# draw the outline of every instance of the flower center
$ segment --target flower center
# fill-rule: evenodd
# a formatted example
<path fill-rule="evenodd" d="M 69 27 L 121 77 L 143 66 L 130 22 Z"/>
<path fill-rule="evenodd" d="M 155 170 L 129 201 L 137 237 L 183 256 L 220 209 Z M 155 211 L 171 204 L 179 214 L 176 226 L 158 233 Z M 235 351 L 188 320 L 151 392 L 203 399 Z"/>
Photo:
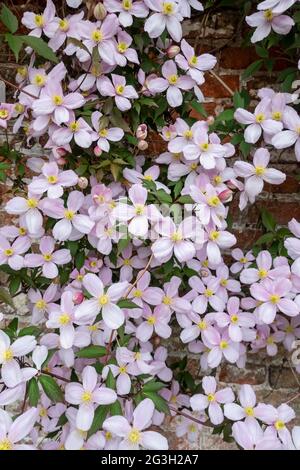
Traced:
<path fill-rule="evenodd" d="M 22 227 L 20 227 L 19 230 L 19 234 L 22 236 L 26 234 L 27 232 L 26 228 Z"/>
<path fill-rule="evenodd" d="M 86 402 L 91 402 L 92 396 L 91 392 L 85 391 L 82 395 L 81 399 L 82 399 L 83 402 L 88 403 Z"/>
<path fill-rule="evenodd" d="M 217 207 L 220 203 L 220 198 L 219 200 L 218 196 L 213 196 L 209 198 L 208 201 L 209 206 L 213 207 Z"/>
<path fill-rule="evenodd" d="M 220 284 L 221 286 L 226 287 L 228 283 L 228 280 L 226 279 L 221 279 Z"/>
<path fill-rule="evenodd" d="M 207 329 L 207 323 L 203 320 L 201 321 L 197 324 L 197 325 L 200 330 L 204 330 Z"/>
<path fill-rule="evenodd" d="M 8 362 L 9 361 L 13 359 L 13 353 L 11 349 L 8 349 L 4 351 L 3 356 L 4 361 Z"/>
<path fill-rule="evenodd" d="M 0 109 L 0 119 L 7 119 L 9 114 L 7 110 L 5 109 Z"/>
<path fill-rule="evenodd" d="M 279 111 L 275 112 L 273 112 L 272 115 L 273 120 L 280 121 L 282 117 L 282 113 Z"/>
<path fill-rule="evenodd" d="M 102 295 L 99 299 L 99 301 L 100 305 L 105 306 L 103 305 L 107 305 L 109 301 L 109 297 L 106 295 Z"/>
<path fill-rule="evenodd" d="M 38 74 L 36 75 L 35 76 L 33 80 L 34 84 L 38 86 L 42 86 L 44 85 L 46 80 L 45 78 L 46 77 L 40 74 Z"/>
<path fill-rule="evenodd" d="M 137 429 L 132 429 L 129 434 L 128 437 L 129 442 L 133 444 L 137 444 L 139 443 L 141 439 L 141 435 L 139 430 Z"/>
<path fill-rule="evenodd" d="M 262 279 L 267 277 L 268 273 L 268 271 L 264 269 L 260 269 L 259 272 L 259 277 Z"/>
<path fill-rule="evenodd" d="M 93 31 L 91 36 L 92 40 L 93 40 L 98 43 L 102 41 L 103 37 L 103 35 L 101 31 L 100 30 L 96 30 L 94 31 Z"/>
<path fill-rule="evenodd" d="M 168 15 L 172 15 L 174 11 L 174 4 L 171 2 L 163 2 L 162 10 L 163 14 Z"/>
<path fill-rule="evenodd" d="M 127 369 L 125 365 L 123 365 L 119 367 L 119 370 L 120 374 L 124 374 L 127 373 Z"/>
<path fill-rule="evenodd" d="M 23 113 L 25 108 L 24 107 L 21 103 L 16 103 L 14 108 L 17 113 L 19 114 Z"/>
<path fill-rule="evenodd" d="M 130 266 L 131 264 L 131 260 L 129 259 L 124 259 L 123 264 L 126 266 Z"/>
<path fill-rule="evenodd" d="M 66 210 L 64 213 L 64 217 L 68 220 L 72 220 L 74 216 L 75 213 L 74 212 L 70 210 Z"/>
<path fill-rule="evenodd" d="M 235 324 L 237 323 L 239 319 L 237 315 L 232 315 L 231 318 L 231 322 Z"/>
<path fill-rule="evenodd" d="M 284 429 L 285 427 L 285 423 L 281 420 L 277 420 L 275 423 L 275 427 L 277 431 L 278 429 L 278 431 Z"/>
<path fill-rule="evenodd" d="M 136 215 L 141 216 L 139 215 L 143 215 L 144 211 L 144 209 L 145 209 L 143 205 L 139 204 L 135 206 L 135 211 Z"/>
<path fill-rule="evenodd" d="M 228 348 L 228 342 L 224 340 L 223 339 L 220 343 L 220 349 L 224 350 L 224 349 Z"/>
<path fill-rule="evenodd" d="M 271 295 L 270 295 L 269 299 L 271 303 L 276 304 L 278 303 L 280 299 L 279 295 L 275 294 Z"/>
<path fill-rule="evenodd" d="M 120 42 L 117 47 L 118 51 L 121 53 L 125 53 L 128 48 L 128 45 L 124 42 Z"/>
<path fill-rule="evenodd" d="M 209 143 L 203 143 L 199 145 L 201 146 L 199 147 L 203 150 L 202 151 L 206 152 L 204 151 L 208 151 L 210 146 Z"/>
<path fill-rule="evenodd" d="M 132 0 L 123 0 L 122 3 L 122 5 L 123 9 L 129 11 L 127 10 L 131 10 L 132 6 Z"/>
<path fill-rule="evenodd" d="M 52 260 L 52 254 L 48 253 L 43 255 L 44 260 L 48 262 Z"/>
<path fill-rule="evenodd" d="M 273 14 L 272 10 L 270 9 L 269 9 L 265 11 L 264 14 L 264 18 L 268 21 L 272 21 L 274 15 Z"/>
<path fill-rule="evenodd" d="M 189 140 L 190 138 L 191 140 L 193 136 L 193 132 L 190 130 L 186 130 L 188 131 L 185 131 L 183 135 L 184 135 L 185 138 Z"/>
<path fill-rule="evenodd" d="M 221 184 L 222 182 L 222 177 L 218 175 L 216 175 L 213 179 L 214 183 L 217 185 Z"/>
<path fill-rule="evenodd" d="M 62 105 L 63 101 L 63 100 L 62 96 L 58 95 L 54 95 L 53 98 L 53 103 L 57 106 L 58 106 Z"/>
<path fill-rule="evenodd" d="M 153 181 L 153 177 L 150 175 L 145 175 L 143 178 L 144 180 L 149 181 Z"/>
<path fill-rule="evenodd" d="M 265 172 L 265 168 L 260 166 L 259 166 L 255 168 L 255 174 L 258 176 L 262 176 Z"/>
<path fill-rule="evenodd" d="M 125 89 L 124 85 L 119 85 L 116 87 L 116 91 L 118 95 L 122 95 L 123 94 Z"/>
<path fill-rule="evenodd" d="M 178 76 L 175 74 L 170 76 L 169 75 L 168 80 L 171 85 L 175 85 L 176 84 L 178 80 Z"/>
<path fill-rule="evenodd" d="M 217 231 L 212 231 L 210 234 L 210 238 L 212 241 L 216 241 L 219 237 L 220 233 Z"/>
<path fill-rule="evenodd" d="M 70 315 L 66 313 L 63 313 L 63 314 L 59 316 L 59 323 L 62 325 L 66 325 L 70 323 Z"/>
<path fill-rule="evenodd" d="M 182 236 L 179 232 L 174 232 L 171 237 L 171 240 L 174 242 L 178 242 L 182 241 L 183 237 Z"/>
<path fill-rule="evenodd" d="M 172 298 L 168 296 L 164 296 L 163 301 L 162 299 L 163 304 L 167 305 L 171 305 L 172 303 Z"/>
<path fill-rule="evenodd" d="M 285 332 L 288 333 L 293 333 L 294 332 L 294 328 L 290 325 L 286 327 Z"/>
<path fill-rule="evenodd" d="M 47 415 L 47 411 L 46 408 L 41 408 L 39 412 L 39 416 L 44 417 L 48 416 Z"/>
<path fill-rule="evenodd" d="M 207 397 L 209 402 L 213 402 L 215 399 L 215 398 L 214 394 L 210 393 Z"/>
<path fill-rule="evenodd" d="M 79 130 L 80 126 L 80 124 L 78 122 L 74 121 L 69 124 L 69 129 L 73 132 L 77 132 Z"/>
<path fill-rule="evenodd" d="M 23 77 L 25 78 L 27 75 L 27 68 L 25 67 L 20 67 L 17 69 L 17 73 Z"/>
<path fill-rule="evenodd" d="M 57 176 L 55 175 L 49 175 L 47 179 L 48 183 L 53 184 L 55 184 L 58 180 Z"/>
<path fill-rule="evenodd" d="M 4 254 L 8 257 L 11 257 L 12 256 L 14 252 L 13 249 L 9 248 L 9 249 L 4 250 Z"/>
<path fill-rule="evenodd" d="M 11 441 L 6 438 L 5 439 L 0 441 L 0 451 L 5 451 L 12 450 L 13 446 L 11 442 Z"/>
<path fill-rule="evenodd" d="M 45 301 L 41 299 L 42 300 L 37 301 L 35 304 L 36 308 L 40 309 L 41 310 L 45 309 L 47 304 L 46 303 Z"/>
<path fill-rule="evenodd" d="M 190 169 L 194 171 L 195 170 L 197 169 L 198 165 L 197 163 L 193 163 L 190 165 Z"/>
<path fill-rule="evenodd" d="M 136 289 L 134 293 L 134 297 L 139 298 L 141 298 L 143 294 L 141 290 L 137 289 Z"/>
<path fill-rule="evenodd" d="M 249 261 L 248 260 L 246 257 L 242 257 L 242 259 L 241 257 L 239 261 L 241 262 L 239 263 L 245 264 Z"/>
<path fill-rule="evenodd" d="M 34 21 L 37 27 L 42 27 L 44 24 L 44 19 L 42 15 L 35 15 Z"/>
<path fill-rule="evenodd" d="M 153 325 L 156 323 L 156 318 L 154 316 L 150 316 L 147 320 L 148 324 Z"/>
<path fill-rule="evenodd" d="M 36 199 L 32 198 L 31 198 L 27 200 L 27 204 L 29 208 L 36 208 L 38 204 L 38 201 Z"/>
<path fill-rule="evenodd" d="M 60 30 L 65 31 L 67 31 L 69 28 L 69 22 L 65 19 L 61 19 L 59 22 L 59 26 Z"/>
<path fill-rule="evenodd" d="M 247 416 L 252 417 L 254 416 L 254 411 L 252 407 L 246 407 L 244 410 Z"/>
<path fill-rule="evenodd" d="M 99 132 L 99 136 L 104 138 L 105 137 L 108 135 L 108 130 L 104 128 L 105 129 L 101 129 Z"/>
<path fill-rule="evenodd" d="M 263 122 L 265 119 L 265 115 L 263 113 L 259 113 L 261 114 L 256 115 L 256 122 L 259 123 Z"/>
<path fill-rule="evenodd" d="M 205 288 L 204 294 L 206 297 L 210 297 L 213 296 L 213 292 L 212 290 L 207 288 L 206 290 Z"/>
<path fill-rule="evenodd" d="M 196 56 L 194 56 L 189 60 L 189 64 L 192 66 L 193 66 L 197 65 L 198 59 Z"/>

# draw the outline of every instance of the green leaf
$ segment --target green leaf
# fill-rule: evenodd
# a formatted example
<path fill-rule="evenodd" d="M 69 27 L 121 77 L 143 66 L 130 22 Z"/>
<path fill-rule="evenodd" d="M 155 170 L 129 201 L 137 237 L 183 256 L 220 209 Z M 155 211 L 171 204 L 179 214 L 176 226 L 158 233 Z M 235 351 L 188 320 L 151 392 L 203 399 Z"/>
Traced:
<path fill-rule="evenodd" d="M 107 353 L 106 348 L 102 346 L 92 345 L 82 349 L 76 353 L 76 356 L 80 358 L 97 358 L 105 356 Z"/>
<path fill-rule="evenodd" d="M 155 195 L 161 203 L 173 204 L 172 203 L 173 201 L 171 196 L 164 191 L 163 189 L 158 189 L 160 190 L 155 191 Z"/>
<path fill-rule="evenodd" d="M 273 242 L 274 238 L 275 238 L 275 234 L 273 233 L 267 233 L 263 235 L 255 242 L 255 245 L 261 245 L 268 244 L 272 242 Z"/>
<path fill-rule="evenodd" d="M 229 121 L 234 119 L 234 109 L 226 109 L 217 116 L 217 121 Z"/>
<path fill-rule="evenodd" d="M 18 62 L 20 50 L 21 50 L 23 43 L 23 41 L 19 39 L 19 36 L 15 36 L 11 34 L 7 33 L 5 36 L 5 39 L 8 44 L 8 45 L 14 54 L 17 62 Z"/>
<path fill-rule="evenodd" d="M 261 209 L 261 218 L 263 226 L 269 231 L 273 232 L 275 230 L 276 226 L 276 222 L 272 214 L 265 209 Z"/>
<path fill-rule="evenodd" d="M 58 63 L 58 59 L 53 50 L 49 47 L 45 41 L 40 38 L 35 37 L 31 36 L 19 36 L 19 37 L 23 42 L 34 50 L 37 55 L 42 57 L 47 60 L 50 60 L 51 62 Z"/>
<path fill-rule="evenodd" d="M 132 301 L 128 299 L 123 299 L 119 301 L 117 305 L 121 308 L 131 309 L 135 308 L 139 308 L 137 304 L 136 304 Z"/>
<path fill-rule="evenodd" d="M 6 5 L 3 5 L 1 10 L 0 19 L 2 22 L 7 28 L 11 33 L 15 33 L 17 31 L 18 27 L 18 20 L 17 18 L 10 10 Z"/>
<path fill-rule="evenodd" d="M 38 336 L 41 332 L 41 331 L 38 327 L 34 326 L 29 326 L 24 328 L 19 331 L 18 337 L 21 337 L 29 335 L 34 336 Z"/>
<path fill-rule="evenodd" d="M 52 377 L 44 375 L 39 376 L 39 381 L 46 395 L 47 395 L 49 399 L 55 402 L 63 402 L 64 398 L 63 394 L 61 389 L 57 383 Z"/>
<path fill-rule="evenodd" d="M 10 306 L 14 309 L 15 308 L 12 297 L 11 296 L 7 290 L 7 289 L 0 287 L 0 302 L 6 303 L 5 304 Z"/>
<path fill-rule="evenodd" d="M 263 58 L 267 58 L 269 57 L 269 53 L 268 50 L 263 47 L 259 45 L 257 45 L 255 46 L 256 52 L 259 56 Z"/>
<path fill-rule="evenodd" d="M 162 412 L 166 414 L 170 414 L 170 412 L 168 404 L 166 400 L 155 392 L 143 392 L 143 394 L 145 397 L 150 398 L 153 402 L 155 406 L 156 409 L 160 412 Z"/>
<path fill-rule="evenodd" d="M 110 406 L 110 412 L 112 416 L 120 415 L 124 414 L 122 412 L 122 408 L 120 403 L 118 400 Z"/>
<path fill-rule="evenodd" d="M 9 290 L 11 295 L 12 295 L 16 294 L 19 289 L 21 282 L 21 281 L 20 277 L 14 277 L 16 276 L 12 277 L 11 277 L 9 285 Z"/>
<path fill-rule="evenodd" d="M 9 324 L 7 327 L 7 329 L 11 330 L 14 334 L 17 332 L 18 326 L 19 321 L 18 318 L 14 318 Z"/>
<path fill-rule="evenodd" d="M 38 384 L 35 378 L 34 377 L 30 379 L 27 386 L 27 390 L 29 401 L 30 406 L 36 407 L 38 403 L 40 394 Z"/>
<path fill-rule="evenodd" d="M 75 265 L 78 271 L 83 267 L 85 260 L 86 257 L 84 252 L 82 251 L 78 253 L 77 254 L 75 260 Z"/>
<path fill-rule="evenodd" d="M 110 406 L 106 405 L 100 405 L 96 408 L 93 421 L 91 427 L 88 432 L 88 437 L 92 436 L 94 434 L 100 429 L 101 429 L 104 421 L 109 411 Z"/>
<path fill-rule="evenodd" d="M 153 379 L 146 383 L 145 384 L 143 387 L 143 392 L 156 392 L 167 386 L 165 384 L 161 382 L 157 382 Z"/>
<path fill-rule="evenodd" d="M 107 387 L 114 390 L 116 389 L 116 380 L 112 373 L 111 369 L 110 368 L 105 382 Z"/>
<path fill-rule="evenodd" d="M 246 68 L 242 74 L 242 79 L 246 79 L 252 77 L 252 75 L 256 73 L 261 68 L 263 64 L 263 60 L 261 59 L 259 59 Z"/>

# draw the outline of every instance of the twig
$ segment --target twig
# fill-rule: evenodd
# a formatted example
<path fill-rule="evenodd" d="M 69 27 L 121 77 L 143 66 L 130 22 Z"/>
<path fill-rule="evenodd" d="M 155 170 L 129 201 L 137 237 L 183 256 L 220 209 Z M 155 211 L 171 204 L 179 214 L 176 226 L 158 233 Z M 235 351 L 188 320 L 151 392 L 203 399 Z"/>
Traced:
<path fill-rule="evenodd" d="M 41 373 L 47 375 L 48 375 L 59 380 L 69 383 L 72 381 L 64 377 L 60 376 L 57 375 L 45 370 L 41 370 Z"/>
<path fill-rule="evenodd" d="M 18 91 L 23 93 L 31 97 L 31 98 L 38 99 L 38 97 L 28 92 L 16 85 L 12 83 L 5 79 L 0 75 L 0 80 L 4 82 L 4 83 Z"/>
<path fill-rule="evenodd" d="M 228 92 L 231 96 L 234 96 L 235 93 L 215 72 L 211 71 L 209 71 L 209 74 L 215 78 Z"/>
<path fill-rule="evenodd" d="M 189 414 L 184 412 L 184 411 L 179 410 L 175 407 L 169 404 L 169 407 L 171 411 L 175 412 L 175 413 L 184 417 L 200 425 L 213 428 L 214 426 L 208 421 L 203 422 L 200 420 Z"/>

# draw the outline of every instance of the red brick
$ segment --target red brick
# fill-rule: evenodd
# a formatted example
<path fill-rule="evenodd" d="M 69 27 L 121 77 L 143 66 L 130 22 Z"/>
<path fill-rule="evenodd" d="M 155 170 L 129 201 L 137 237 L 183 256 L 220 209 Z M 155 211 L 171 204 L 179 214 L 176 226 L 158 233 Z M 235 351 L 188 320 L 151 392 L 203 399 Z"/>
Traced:
<path fill-rule="evenodd" d="M 212 75 L 206 74 L 206 82 L 201 86 L 201 90 L 206 97 L 222 98 L 231 97 L 231 95 L 227 89 L 214 77 Z M 240 85 L 238 76 L 230 75 L 220 75 L 220 77 L 233 92 L 239 89 L 239 85 Z"/>
<path fill-rule="evenodd" d="M 259 58 L 257 55 L 254 48 L 250 47 L 246 48 L 234 47 L 227 47 L 222 50 L 220 54 L 219 63 L 220 67 L 227 69 L 234 69 L 238 70 L 245 69 L 255 61 Z"/>

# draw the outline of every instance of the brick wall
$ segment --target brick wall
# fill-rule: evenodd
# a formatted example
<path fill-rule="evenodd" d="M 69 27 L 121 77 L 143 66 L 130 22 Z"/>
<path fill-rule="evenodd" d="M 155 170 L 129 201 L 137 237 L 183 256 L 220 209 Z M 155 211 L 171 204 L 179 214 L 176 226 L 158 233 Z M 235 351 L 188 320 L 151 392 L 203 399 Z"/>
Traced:
<path fill-rule="evenodd" d="M 241 48 L 245 27 L 235 11 L 227 10 L 220 13 L 209 15 L 204 26 L 201 15 L 184 24 L 190 42 L 196 46 L 197 52 L 211 52 L 218 56 L 218 64 L 215 71 L 233 91 L 239 90 L 246 85 L 255 97 L 255 90 L 263 86 L 276 86 L 276 76 L 279 70 L 284 69 L 287 65 L 283 59 L 273 73 L 265 71 L 258 72 L 244 84 L 241 78 L 242 71 L 257 59 L 254 48 Z M 240 213 L 237 206 L 237 202 L 233 202 L 232 213 L 234 222 L 233 227 L 240 247 L 249 248 L 262 233 L 258 225 L 259 208 L 265 207 L 274 215 L 279 224 L 285 225 L 292 217 L 300 219 L 299 166 L 296 162 L 293 152 L 287 151 L 273 154 L 272 159 L 274 166 L 288 174 L 285 184 L 272 187 L 266 185 L 266 189 L 259 197 L 256 204 Z M 288 400 L 296 395 L 299 385 L 289 366 L 284 361 L 281 355 L 273 359 L 260 355 L 250 357 L 244 370 L 231 365 L 223 365 L 218 371 L 218 377 L 221 384 L 225 386 L 231 385 L 235 388 L 241 383 L 250 383 L 255 387 L 258 397 L 276 405 Z M 204 429 L 197 443 L 190 444 L 184 439 L 177 439 L 174 431 L 175 425 L 173 420 L 168 419 L 164 427 L 165 432 L 168 436 L 172 449 L 210 449 L 231 448 L 231 444 L 224 444 L 219 437 L 212 436 L 209 429 Z M 202 89 L 206 99 L 205 108 L 209 114 L 216 115 L 231 105 L 231 96 L 227 89 L 213 76 L 207 75 L 205 84 Z M 172 362 L 185 355 L 186 350 L 180 342 L 177 335 L 173 335 L 170 349 Z M 1 73 L 11 77 L 13 67 L 6 62 L 13 57 L 1 54 L 0 59 Z M 191 353 L 188 363 L 188 369 L 199 374 L 199 359 Z M 153 155 L 163 150 L 163 142 L 157 137 L 153 137 L 151 147 Z M 26 309 L 22 295 L 18 301 L 18 309 L 22 317 L 22 323 L 26 321 Z M 7 187 L 0 185 L 0 196 L 3 202 L 8 198 Z M 296 412 L 300 413 L 300 398 L 292 402 Z M 0 208 L 0 225 L 7 223 L 7 218 Z"/>

